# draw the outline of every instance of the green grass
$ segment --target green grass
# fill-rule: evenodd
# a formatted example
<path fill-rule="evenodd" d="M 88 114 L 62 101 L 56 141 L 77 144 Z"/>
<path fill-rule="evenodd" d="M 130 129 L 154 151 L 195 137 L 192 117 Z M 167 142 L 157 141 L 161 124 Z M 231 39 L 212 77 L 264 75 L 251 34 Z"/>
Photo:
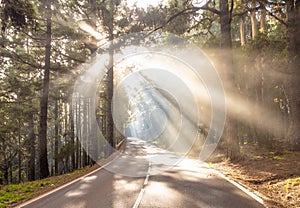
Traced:
<path fill-rule="evenodd" d="M 32 187 L 34 183 L 38 183 L 36 182 L 26 182 L 28 183 L 16 184 L 6 185 L 1 187 L 0 194 L 0 207 L 6 207 L 9 205 L 17 202 L 27 198 L 33 195 L 35 189 L 33 188 Z"/>
<path fill-rule="evenodd" d="M 17 184 L 13 184 L 0 186 L 0 208 L 3 208 L 26 199 L 37 195 L 45 192 L 45 190 L 49 190 L 57 187 L 63 184 L 67 181 L 77 178 L 77 177 L 86 173 L 92 168 L 88 167 L 89 168 L 79 169 L 73 172 L 62 175 L 49 178 L 41 180 L 39 180 Z"/>

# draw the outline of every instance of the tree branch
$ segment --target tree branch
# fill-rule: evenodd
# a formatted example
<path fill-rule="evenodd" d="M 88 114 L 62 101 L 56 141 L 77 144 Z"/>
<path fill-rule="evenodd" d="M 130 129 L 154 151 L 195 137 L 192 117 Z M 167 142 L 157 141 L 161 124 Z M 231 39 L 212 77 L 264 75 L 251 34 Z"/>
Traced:
<path fill-rule="evenodd" d="M 165 23 L 158 27 L 157 27 L 145 36 L 148 36 L 155 32 L 156 31 L 163 28 L 172 21 L 176 18 L 183 15 L 194 13 L 200 10 L 202 10 L 209 11 L 218 15 L 220 15 L 220 11 L 214 8 L 212 8 L 208 6 L 210 2 L 209 0 L 206 4 L 200 7 L 193 7 L 187 8 L 179 12 L 178 12 L 169 18 Z"/>
<path fill-rule="evenodd" d="M 271 12 L 267 10 L 266 11 L 267 13 L 274 18 L 284 25 L 287 26 L 287 23 L 283 20 L 278 17 Z"/>
<path fill-rule="evenodd" d="M 85 60 L 81 60 L 74 57 L 71 57 L 71 56 L 61 52 L 61 51 L 56 49 L 56 48 L 53 47 L 53 50 L 60 55 L 66 58 L 68 58 L 75 61 L 79 63 L 85 63 Z"/>
<path fill-rule="evenodd" d="M 16 59 L 20 62 L 24 64 L 26 64 L 34 68 L 41 68 L 41 66 L 37 65 L 36 65 L 33 63 L 31 63 L 27 61 L 15 52 L 11 51 L 8 51 L 7 49 L 7 53 L 4 53 L 0 51 L 0 55 L 4 57 L 10 58 L 12 59 Z"/>
<path fill-rule="evenodd" d="M 246 14 L 250 11 L 255 11 L 253 10 L 258 11 L 261 7 L 262 6 L 258 6 L 253 8 L 248 8 L 244 11 L 239 13 L 235 13 L 233 16 L 235 17 L 236 16 L 240 17 Z"/>
<path fill-rule="evenodd" d="M 230 14 L 230 21 L 229 19 L 230 23 L 232 21 L 232 17 L 234 6 L 234 0 L 231 0 Z"/>

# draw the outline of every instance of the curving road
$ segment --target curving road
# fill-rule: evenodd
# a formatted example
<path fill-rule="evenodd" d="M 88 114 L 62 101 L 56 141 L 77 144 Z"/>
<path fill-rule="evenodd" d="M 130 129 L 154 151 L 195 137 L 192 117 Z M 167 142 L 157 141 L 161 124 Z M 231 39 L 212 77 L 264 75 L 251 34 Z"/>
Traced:
<path fill-rule="evenodd" d="M 35 208 L 79 208 L 83 207 L 92 208 L 135 208 L 139 207 L 144 208 L 193 208 L 197 207 L 202 208 L 260 208 L 265 207 L 247 194 L 226 180 L 219 176 L 218 172 L 209 168 L 206 164 L 193 160 L 185 159 L 175 166 L 173 165 L 178 161 L 176 156 L 166 151 L 153 146 L 135 138 L 128 138 L 125 152 L 114 160 L 104 168 L 101 168 L 91 174 L 86 176 L 75 182 L 47 195 L 21 205 L 18 207 Z"/>

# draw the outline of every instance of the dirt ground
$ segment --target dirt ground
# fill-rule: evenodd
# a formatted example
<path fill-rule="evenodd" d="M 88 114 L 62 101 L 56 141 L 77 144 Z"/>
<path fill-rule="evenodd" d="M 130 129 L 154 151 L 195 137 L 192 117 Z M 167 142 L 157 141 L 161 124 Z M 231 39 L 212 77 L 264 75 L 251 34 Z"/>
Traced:
<path fill-rule="evenodd" d="M 228 177 L 239 183 L 258 195 L 264 200 L 265 206 L 269 208 L 288 207 L 300 207 L 300 152 L 290 152 L 286 151 L 282 152 L 275 152 L 260 148 L 254 145 L 246 145 L 241 148 L 242 156 L 241 160 L 234 163 L 225 160 L 225 151 L 218 148 L 210 158 L 208 162 L 213 168 L 218 170 Z"/>

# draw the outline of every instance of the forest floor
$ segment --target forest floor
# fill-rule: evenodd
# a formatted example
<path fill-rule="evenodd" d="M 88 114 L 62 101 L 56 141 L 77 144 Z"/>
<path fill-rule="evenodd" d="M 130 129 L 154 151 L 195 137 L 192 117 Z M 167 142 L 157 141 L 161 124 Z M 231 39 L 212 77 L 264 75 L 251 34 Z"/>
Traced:
<path fill-rule="evenodd" d="M 272 151 L 258 147 L 254 145 L 245 145 L 241 147 L 242 158 L 236 162 L 231 162 L 224 159 L 227 152 L 221 149 L 217 149 L 207 162 L 212 167 L 222 173 L 229 178 L 237 182 L 251 191 L 263 199 L 266 207 L 271 208 L 275 208 L 300 207 L 300 152 L 278 151 Z"/>

